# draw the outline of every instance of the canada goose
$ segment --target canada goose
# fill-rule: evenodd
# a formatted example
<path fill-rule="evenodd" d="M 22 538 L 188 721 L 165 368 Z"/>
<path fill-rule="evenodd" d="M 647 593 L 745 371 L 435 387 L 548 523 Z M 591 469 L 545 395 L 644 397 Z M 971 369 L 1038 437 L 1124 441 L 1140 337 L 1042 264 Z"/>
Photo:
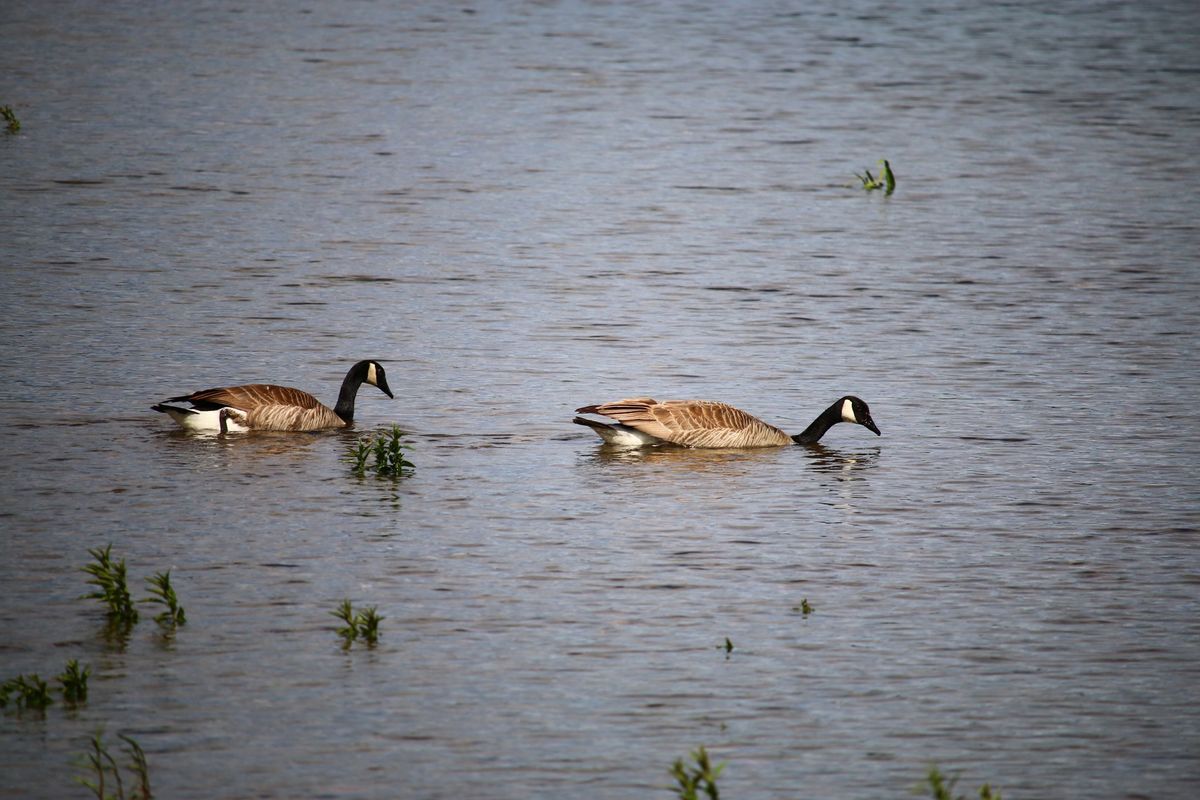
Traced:
<path fill-rule="evenodd" d="M 363 383 L 374 385 L 390 398 L 394 397 L 387 383 L 384 368 L 375 360 L 363 360 L 351 367 L 343 381 L 336 405 L 331 410 L 310 394 L 294 388 L 265 384 L 252 384 L 202 390 L 152 406 L 153 410 L 166 413 L 186 429 L 194 431 L 240 432 L 250 430 L 293 431 L 309 431 L 344 427 L 353 422 L 356 394 Z M 166 404 L 171 402 L 189 402 L 191 409 Z"/>
<path fill-rule="evenodd" d="M 617 424 L 604 423 L 576 416 L 572 422 L 593 428 L 607 444 L 622 446 L 648 446 L 673 444 L 696 448 L 743 448 L 781 446 L 792 444 L 814 444 L 834 425 L 840 422 L 857 423 L 880 435 L 865 401 L 853 396 L 844 396 L 826 409 L 799 435 L 792 436 L 728 404 L 714 401 L 667 401 L 661 403 L 650 398 L 636 398 L 579 408 L 576 413 L 601 415 L 617 420 Z"/>

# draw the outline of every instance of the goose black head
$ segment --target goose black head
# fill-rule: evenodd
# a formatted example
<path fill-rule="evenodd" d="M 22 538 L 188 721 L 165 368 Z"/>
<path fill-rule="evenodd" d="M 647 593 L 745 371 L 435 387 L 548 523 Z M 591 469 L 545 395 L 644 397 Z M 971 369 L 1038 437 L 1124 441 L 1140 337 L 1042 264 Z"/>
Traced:
<path fill-rule="evenodd" d="M 364 370 L 363 382 L 376 386 L 378 388 L 390 398 L 395 398 L 387 383 L 385 371 L 382 365 L 373 360 L 368 360 L 360 363 Z"/>
<path fill-rule="evenodd" d="M 860 424 L 878 435 L 882 434 L 872 419 L 869 408 L 865 401 L 855 396 L 846 396 L 841 399 L 841 421 L 851 423 Z"/>

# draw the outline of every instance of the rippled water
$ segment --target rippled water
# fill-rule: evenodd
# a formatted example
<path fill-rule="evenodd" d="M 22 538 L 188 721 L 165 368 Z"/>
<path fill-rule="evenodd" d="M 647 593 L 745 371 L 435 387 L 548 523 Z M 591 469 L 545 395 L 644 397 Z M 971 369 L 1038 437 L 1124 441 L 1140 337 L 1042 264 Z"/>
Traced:
<path fill-rule="evenodd" d="M 1200 251 L 1193 173 L 1200 146 L 1200 15 L 1193 4 L 872 4 L 829 4 L 247 4 L 8 4 L 0 14 L 0 96 L 24 123 L 19 136 L 0 136 L 1 430 L 0 677 L 56 674 L 70 657 L 93 665 L 88 705 L 0 716 L 0 797 L 62 797 L 72 793 L 70 762 L 99 724 L 145 747 L 160 797 L 668 797 L 670 763 L 701 744 L 728 764 L 720 789 L 731 798 L 908 796 L 931 763 L 1015 798 L 1190 797 L 1200 782 L 1200 569 L 1198 535 Z M 263 380 L 301 386 L 332 402 L 345 368 L 365 356 L 385 360 L 395 402 L 367 387 L 359 398 L 359 432 L 397 423 L 409 431 L 416 474 L 398 483 L 354 479 L 341 460 L 355 433 L 189 438 L 148 405 L 197 387 Z M 637 394 L 724 399 L 794 432 L 847 391 L 866 397 L 884 437 L 840 425 L 817 447 L 745 452 L 609 452 L 570 419 L 575 406 Z M 139 582 L 169 566 L 190 622 L 166 642 L 146 618 L 125 642 L 107 640 L 79 568 L 109 541 Z M 380 646 L 341 651 L 330 612 L 345 597 L 384 614 Z M 849 185 L 887 156 L 900 181 L 891 198 Z"/>

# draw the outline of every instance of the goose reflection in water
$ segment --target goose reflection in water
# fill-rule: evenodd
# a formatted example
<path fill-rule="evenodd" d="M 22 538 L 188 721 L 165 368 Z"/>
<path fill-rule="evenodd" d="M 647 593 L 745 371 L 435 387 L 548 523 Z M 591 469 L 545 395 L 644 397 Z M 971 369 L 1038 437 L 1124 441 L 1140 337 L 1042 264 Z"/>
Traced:
<path fill-rule="evenodd" d="M 832 475 L 841 480 L 850 481 L 864 478 L 866 471 L 876 466 L 882 450 L 878 447 L 851 450 L 816 444 L 806 446 L 805 457 L 809 468 Z"/>
<path fill-rule="evenodd" d="M 636 448 L 603 446 L 582 455 L 582 461 L 598 464 L 643 464 L 666 465 L 689 472 L 733 471 L 739 474 L 746 472 L 745 467 L 759 461 L 776 461 L 783 451 L 772 449 L 748 449 L 740 448 L 718 449 L 697 449 L 669 446 Z"/>

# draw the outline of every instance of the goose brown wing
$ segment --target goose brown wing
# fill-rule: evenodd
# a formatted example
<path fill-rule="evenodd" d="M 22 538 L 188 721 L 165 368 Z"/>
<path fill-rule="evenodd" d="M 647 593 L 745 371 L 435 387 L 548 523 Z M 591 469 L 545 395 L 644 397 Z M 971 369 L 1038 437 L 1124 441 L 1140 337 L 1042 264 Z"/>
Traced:
<path fill-rule="evenodd" d="M 651 411 L 661 424 L 672 432 L 669 441 L 686 446 L 706 448 L 727 448 L 778 446 L 793 443 L 786 433 L 733 406 L 718 401 L 668 401 L 651 407 Z"/>
<path fill-rule="evenodd" d="M 250 384 L 238 386 L 213 388 L 195 392 L 190 395 L 173 398 L 171 400 L 188 402 L 200 410 L 213 410 L 223 407 L 232 407 L 248 412 L 252 412 L 260 408 L 272 406 L 286 406 L 301 409 L 314 409 L 324 407 L 313 395 L 294 388 L 267 384 Z"/>
<path fill-rule="evenodd" d="M 672 441 L 672 431 L 659 420 L 654 411 L 659 405 L 653 398 L 632 398 L 601 404 L 585 406 L 577 409 L 577 413 L 590 413 L 608 417 L 622 424 L 664 441 Z"/>

